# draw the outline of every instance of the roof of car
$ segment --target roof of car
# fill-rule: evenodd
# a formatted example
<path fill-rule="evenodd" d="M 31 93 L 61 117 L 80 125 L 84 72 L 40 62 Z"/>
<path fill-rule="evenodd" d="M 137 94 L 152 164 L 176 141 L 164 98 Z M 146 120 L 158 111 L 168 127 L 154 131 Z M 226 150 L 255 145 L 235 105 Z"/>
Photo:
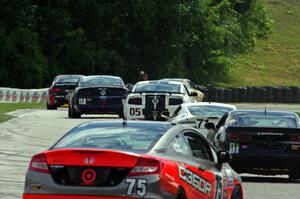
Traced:
<path fill-rule="evenodd" d="M 178 84 L 178 85 L 183 83 L 182 82 L 167 80 L 149 80 L 145 81 L 140 81 L 135 84 L 145 84 L 154 83 L 152 84 L 158 83 L 156 84 L 163 83 Z"/>
<path fill-rule="evenodd" d="M 268 115 L 269 114 L 281 116 L 287 115 L 291 116 L 295 116 L 296 114 L 292 112 L 286 111 L 273 111 L 265 110 L 267 111 L 263 110 L 234 110 L 236 111 L 232 111 L 232 113 L 245 114 L 253 113 L 264 114 Z"/>
<path fill-rule="evenodd" d="M 231 109 L 236 110 L 236 106 L 234 105 L 222 103 L 210 102 L 194 102 L 190 103 L 185 103 L 181 105 L 183 106 L 187 106 L 185 107 L 194 106 L 215 106 L 213 107 L 217 106 L 222 107 L 233 108 Z"/>
<path fill-rule="evenodd" d="M 118 76 L 106 75 L 90 75 L 88 76 L 84 76 L 81 78 L 93 78 L 102 77 L 106 77 L 120 79 L 122 78 Z"/>

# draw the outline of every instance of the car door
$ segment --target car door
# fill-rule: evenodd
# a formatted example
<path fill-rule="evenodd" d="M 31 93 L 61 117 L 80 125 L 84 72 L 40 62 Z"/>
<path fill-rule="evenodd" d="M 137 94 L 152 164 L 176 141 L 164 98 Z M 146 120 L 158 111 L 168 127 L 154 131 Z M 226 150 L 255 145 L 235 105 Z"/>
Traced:
<path fill-rule="evenodd" d="M 219 168 L 217 165 L 217 156 L 215 152 L 211 146 L 205 138 L 197 132 L 192 130 L 188 130 L 183 133 L 183 135 L 190 148 L 192 155 L 192 162 L 187 166 L 186 170 L 191 174 L 188 175 L 193 177 L 187 177 L 187 181 L 190 180 L 191 185 L 196 191 L 189 192 L 190 196 L 189 198 L 213 198 L 222 199 L 222 182 L 221 165 Z"/>

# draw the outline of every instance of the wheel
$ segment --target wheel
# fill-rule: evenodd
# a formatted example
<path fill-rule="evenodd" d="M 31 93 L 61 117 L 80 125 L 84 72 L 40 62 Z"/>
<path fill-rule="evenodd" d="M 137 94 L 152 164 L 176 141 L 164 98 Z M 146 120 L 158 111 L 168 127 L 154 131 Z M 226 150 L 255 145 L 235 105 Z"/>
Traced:
<path fill-rule="evenodd" d="M 122 112 L 124 111 L 118 113 L 118 114 L 120 118 L 124 118 L 124 113 Z"/>
<path fill-rule="evenodd" d="M 177 199 L 187 199 L 185 193 L 184 189 L 183 188 L 179 188 L 176 198 Z"/>
<path fill-rule="evenodd" d="M 238 185 L 236 187 L 235 185 L 233 192 L 231 196 L 231 199 L 242 199 L 243 198 L 242 195 L 241 187 Z"/>
<path fill-rule="evenodd" d="M 300 171 L 296 169 L 290 169 L 289 172 L 289 179 L 291 180 L 295 180 L 300 179 Z"/>
<path fill-rule="evenodd" d="M 70 112 L 69 116 L 72 118 L 80 118 L 81 117 L 81 113 L 76 111 L 72 105 L 68 107 L 70 107 Z"/>
<path fill-rule="evenodd" d="M 71 109 L 69 104 L 68 109 L 68 117 L 71 117 Z"/>
<path fill-rule="evenodd" d="M 47 104 L 47 110 L 56 110 L 58 108 L 54 105 L 52 105 L 48 104 L 48 101 Z"/>

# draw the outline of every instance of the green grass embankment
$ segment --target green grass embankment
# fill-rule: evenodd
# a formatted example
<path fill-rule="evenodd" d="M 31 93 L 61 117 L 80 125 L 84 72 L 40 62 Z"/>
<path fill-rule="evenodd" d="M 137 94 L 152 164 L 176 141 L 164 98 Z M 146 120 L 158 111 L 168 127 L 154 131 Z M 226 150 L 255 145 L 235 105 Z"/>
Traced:
<path fill-rule="evenodd" d="M 232 69 L 231 80 L 228 84 L 226 82 L 224 86 L 269 86 L 267 85 L 276 86 L 300 86 L 300 5 L 300 0 L 262 0 L 265 2 L 269 18 L 273 21 L 271 32 L 267 37 L 257 40 L 256 46 L 249 52 L 241 55 L 236 58 L 234 65 Z"/>
<path fill-rule="evenodd" d="M 45 107 L 45 103 L 0 103 L 0 123 L 1 123 L 13 118 L 13 116 L 7 115 L 5 113 L 17 110 L 18 109 L 44 109 Z"/>

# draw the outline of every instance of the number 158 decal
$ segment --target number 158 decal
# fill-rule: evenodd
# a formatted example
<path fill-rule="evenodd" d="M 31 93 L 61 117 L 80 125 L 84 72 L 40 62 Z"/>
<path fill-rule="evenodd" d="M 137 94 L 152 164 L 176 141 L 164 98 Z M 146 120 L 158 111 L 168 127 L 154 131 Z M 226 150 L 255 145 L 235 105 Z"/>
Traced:
<path fill-rule="evenodd" d="M 125 182 L 128 183 L 127 194 L 128 195 L 133 195 L 134 191 L 135 190 L 136 190 L 136 194 L 139 196 L 145 196 L 147 192 L 147 180 L 145 179 L 126 179 Z"/>

